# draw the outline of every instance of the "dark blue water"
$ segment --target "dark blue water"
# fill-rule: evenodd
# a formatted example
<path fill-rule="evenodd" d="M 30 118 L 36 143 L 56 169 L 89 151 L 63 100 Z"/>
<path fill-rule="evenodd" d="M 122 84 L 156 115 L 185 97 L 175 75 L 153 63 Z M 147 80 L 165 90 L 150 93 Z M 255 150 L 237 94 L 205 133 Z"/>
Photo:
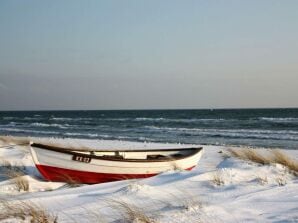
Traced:
<path fill-rule="evenodd" d="M 291 149 L 298 149 L 298 109 L 238 109 L 230 110 L 226 110 L 147 110 L 125 111 L 42 111 L 10 112 L 0 112 L 0 135 L 32 136 L 47 137 L 64 137 L 98 139 L 111 139 L 135 141 L 170 142 L 227 145 L 243 145 L 286 148 Z"/>

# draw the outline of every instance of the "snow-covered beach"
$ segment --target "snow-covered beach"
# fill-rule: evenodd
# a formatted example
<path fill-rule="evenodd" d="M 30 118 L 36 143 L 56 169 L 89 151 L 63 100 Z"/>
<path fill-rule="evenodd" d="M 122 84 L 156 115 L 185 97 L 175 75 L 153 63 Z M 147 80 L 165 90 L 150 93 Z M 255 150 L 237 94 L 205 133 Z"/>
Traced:
<path fill-rule="evenodd" d="M 33 205 L 43 209 L 57 222 L 192 222 L 298 222 L 298 178 L 285 167 L 279 164 L 270 164 L 263 165 L 229 156 L 228 147 L 220 146 L 204 146 L 204 153 L 196 168 L 191 171 L 172 170 L 150 178 L 134 180 L 128 180 L 91 185 L 74 185 L 56 182 L 45 182 L 34 165 L 27 145 L 15 146 L 29 140 L 78 147 L 84 146 L 102 148 L 165 148 L 183 146 L 179 144 L 146 143 L 110 140 L 35 138 L 5 138 L 0 140 L 1 175 L 0 188 L 1 203 L 15 204 L 16 209 L 21 204 Z M 25 174 L 23 178 L 29 182 L 28 191 L 23 191 L 18 188 L 13 177 L 7 177 L 3 175 L 9 163 L 9 168 L 16 166 Z M 282 150 L 286 154 L 297 161 L 298 150 Z M 6 222 L 18 222 L 23 221 L 15 216 L 11 216 L 1 221 Z M 5 210 L 10 205 L 2 205 L 2 217 Z M 255 150 L 266 152 L 268 149 L 259 148 Z M 3 147 L 9 144 L 12 146 Z"/>
<path fill-rule="evenodd" d="M 24 1 L 0 0 L 0 223 L 223 223 L 253 222 L 268 223 L 298 223 L 298 19 L 298 0 L 274 1 L 270 0 L 228 1 L 166 0 L 162 1 L 142 0 L 105 1 L 101 0 Z"/>

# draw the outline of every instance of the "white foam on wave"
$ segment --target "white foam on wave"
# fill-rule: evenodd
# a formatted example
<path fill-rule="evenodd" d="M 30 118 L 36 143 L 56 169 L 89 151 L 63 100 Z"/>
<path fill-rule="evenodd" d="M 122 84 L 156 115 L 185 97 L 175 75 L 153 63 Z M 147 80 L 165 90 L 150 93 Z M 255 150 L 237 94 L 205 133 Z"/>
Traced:
<path fill-rule="evenodd" d="M 216 119 L 209 119 L 201 118 L 203 119 L 197 118 L 187 118 L 175 119 L 159 117 L 158 118 L 140 117 L 135 118 L 131 117 L 132 118 L 78 118 L 74 119 L 70 118 L 50 118 L 53 120 L 69 121 L 76 120 L 87 120 L 110 121 L 117 121 L 122 122 L 129 121 L 144 122 L 148 121 L 149 122 L 159 122 L 157 121 L 164 122 L 177 122 L 184 123 L 203 122 L 213 122 L 232 121 L 238 121 L 235 119 L 220 119 L 222 118 Z"/>
<path fill-rule="evenodd" d="M 16 118 L 17 117 L 12 117 L 8 116 L 10 117 L 2 117 L 3 120 L 11 120 Z"/>
<path fill-rule="evenodd" d="M 78 136 L 85 137 L 83 136 L 87 137 L 85 136 L 92 138 L 101 136 L 99 134 L 95 133 L 79 133 L 71 132 L 67 132 L 62 134 L 65 134 L 63 135 L 70 136 Z"/>
<path fill-rule="evenodd" d="M 60 135 L 62 133 L 52 131 L 48 131 L 32 130 L 27 129 L 15 128 L 1 128 L 1 130 L 4 130 L 8 132 L 18 132 L 33 133 L 41 134 L 45 135 L 50 134 Z"/>
<path fill-rule="evenodd" d="M 27 120 L 40 120 L 43 118 L 39 117 L 25 117 L 22 119 Z"/>
<path fill-rule="evenodd" d="M 149 126 L 145 126 L 145 128 L 148 128 L 153 130 L 162 131 L 174 132 L 176 133 L 183 132 L 192 134 L 196 134 L 200 136 L 207 136 L 212 137 L 216 136 L 221 137 L 227 137 L 244 138 L 267 139 L 274 139 L 293 140 L 298 141 L 298 131 L 286 130 L 271 130 L 249 129 L 217 129 L 195 128 L 181 128 L 163 127 Z"/>
<path fill-rule="evenodd" d="M 279 123 L 289 123 L 296 122 L 294 123 L 298 122 L 298 118 L 294 117 L 281 118 L 267 117 L 261 117 L 258 119 L 265 121 Z"/>
<path fill-rule="evenodd" d="M 271 130 L 253 129 L 223 129 L 205 128 L 192 128 L 174 127 L 167 127 L 149 126 L 144 126 L 145 128 L 152 129 L 161 130 L 180 131 L 205 131 L 224 132 L 241 132 L 258 133 L 269 134 L 273 133 L 284 134 L 298 134 L 298 131 L 288 130 Z"/>
<path fill-rule="evenodd" d="M 236 119 L 224 119 L 218 118 L 218 119 L 200 118 L 182 118 L 178 119 L 164 118 L 150 118 L 140 117 L 142 118 L 137 118 L 134 120 L 139 121 L 155 121 L 168 122 L 183 123 L 187 123 L 204 122 L 215 122 L 232 121 L 236 121 Z"/>
<path fill-rule="evenodd" d="M 52 124 L 44 123 L 34 122 L 36 123 L 31 123 L 30 126 L 41 127 L 57 127 L 62 129 L 66 129 L 70 127 L 71 127 L 71 125 L 65 124 L 64 125 L 58 124 Z"/>
<path fill-rule="evenodd" d="M 89 121 L 94 120 L 94 118 L 76 118 L 62 117 L 51 117 L 50 120 L 63 121 L 76 121 L 80 120 L 78 121 L 82 120 Z"/>
<path fill-rule="evenodd" d="M 67 118 L 63 117 L 65 118 L 61 117 L 53 117 L 49 118 L 52 120 L 65 121 L 69 121 L 74 119 L 72 118 Z"/>
<path fill-rule="evenodd" d="M 134 119 L 131 118 L 104 118 L 99 120 L 108 121 L 130 121 Z"/>
<path fill-rule="evenodd" d="M 166 119 L 161 117 L 159 118 L 153 118 L 143 117 L 139 117 L 134 119 L 137 121 L 157 121 L 164 120 Z"/>

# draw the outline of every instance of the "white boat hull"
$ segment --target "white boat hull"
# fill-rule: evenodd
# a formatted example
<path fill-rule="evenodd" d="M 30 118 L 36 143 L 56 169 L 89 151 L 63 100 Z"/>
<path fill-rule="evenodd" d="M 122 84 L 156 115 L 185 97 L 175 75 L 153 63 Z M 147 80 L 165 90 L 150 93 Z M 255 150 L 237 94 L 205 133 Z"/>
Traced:
<path fill-rule="evenodd" d="M 70 153 L 66 153 L 42 148 L 31 147 L 32 156 L 37 168 L 46 179 L 52 181 L 65 181 L 69 180 L 87 183 L 98 183 L 124 179 L 137 178 L 142 178 L 156 175 L 162 172 L 175 169 L 191 170 L 192 168 L 196 166 L 202 154 L 202 149 L 199 150 L 191 155 L 184 158 L 167 161 L 160 161 L 156 160 L 152 161 L 149 160 L 145 161 L 141 159 L 115 160 L 109 160 L 98 158 L 89 158 L 83 154 L 83 160 L 74 160 L 74 155 Z M 135 156 L 141 153 L 134 153 L 136 154 L 130 153 Z M 85 157 L 88 162 L 84 162 L 84 158 Z"/>

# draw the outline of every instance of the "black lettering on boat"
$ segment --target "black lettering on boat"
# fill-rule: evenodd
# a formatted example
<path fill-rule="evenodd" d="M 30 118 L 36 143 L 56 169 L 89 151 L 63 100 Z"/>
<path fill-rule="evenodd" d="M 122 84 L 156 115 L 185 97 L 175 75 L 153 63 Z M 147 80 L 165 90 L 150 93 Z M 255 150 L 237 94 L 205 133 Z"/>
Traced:
<path fill-rule="evenodd" d="M 75 155 L 77 154 L 73 155 L 72 160 L 81 162 L 90 163 L 91 161 L 91 157 L 80 155 Z"/>

